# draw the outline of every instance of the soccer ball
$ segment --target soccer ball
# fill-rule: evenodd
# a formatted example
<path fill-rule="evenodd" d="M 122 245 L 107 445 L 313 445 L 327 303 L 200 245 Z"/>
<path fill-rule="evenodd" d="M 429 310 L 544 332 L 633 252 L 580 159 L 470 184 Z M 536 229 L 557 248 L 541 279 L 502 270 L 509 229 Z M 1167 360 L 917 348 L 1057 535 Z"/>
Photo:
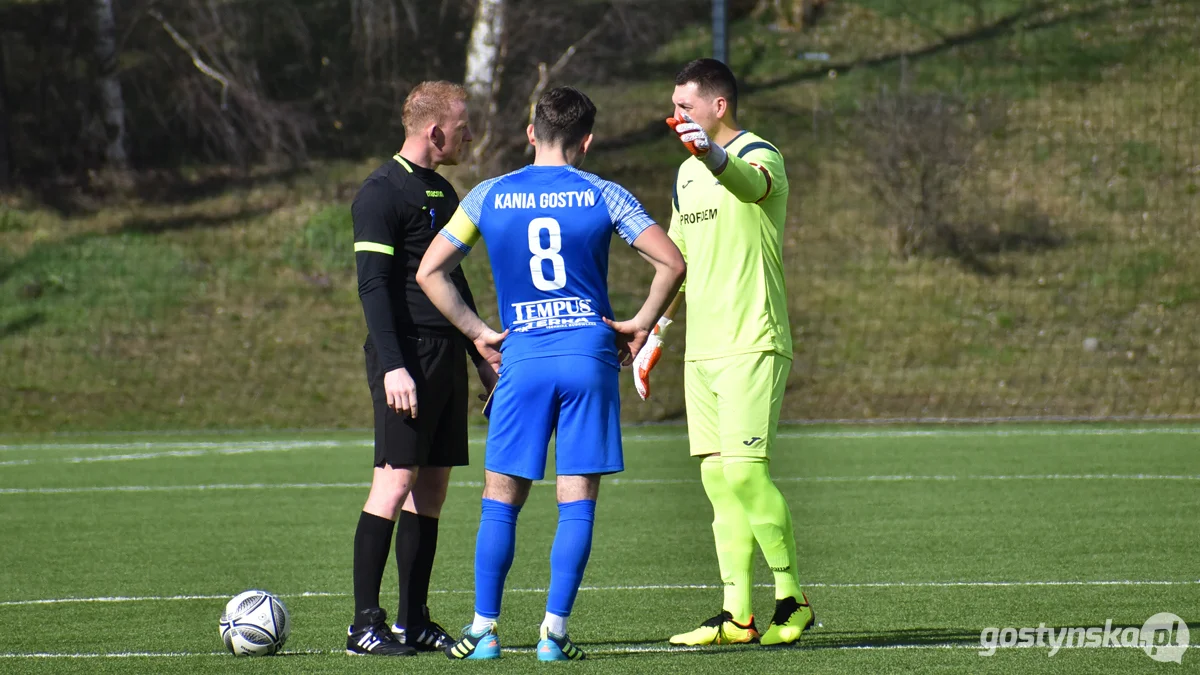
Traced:
<path fill-rule="evenodd" d="M 274 654 L 281 650 L 290 633 L 290 618 L 284 605 L 279 599 L 269 593 L 259 590 L 249 590 L 237 595 L 228 602 L 219 622 L 221 637 L 228 650 L 236 656 L 264 656 Z"/>

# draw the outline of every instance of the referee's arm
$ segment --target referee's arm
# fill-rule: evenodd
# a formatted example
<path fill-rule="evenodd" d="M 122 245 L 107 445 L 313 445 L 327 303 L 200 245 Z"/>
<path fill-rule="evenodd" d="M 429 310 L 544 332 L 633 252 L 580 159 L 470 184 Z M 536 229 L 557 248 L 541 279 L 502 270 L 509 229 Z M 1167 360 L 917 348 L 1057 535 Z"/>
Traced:
<path fill-rule="evenodd" d="M 380 365 L 385 373 L 405 366 L 398 338 L 389 289 L 389 280 L 394 268 L 396 244 L 392 222 L 394 218 L 386 185 L 373 181 L 363 186 L 352 205 L 352 216 L 354 231 L 354 243 L 359 293 L 371 341 L 376 349 Z"/>

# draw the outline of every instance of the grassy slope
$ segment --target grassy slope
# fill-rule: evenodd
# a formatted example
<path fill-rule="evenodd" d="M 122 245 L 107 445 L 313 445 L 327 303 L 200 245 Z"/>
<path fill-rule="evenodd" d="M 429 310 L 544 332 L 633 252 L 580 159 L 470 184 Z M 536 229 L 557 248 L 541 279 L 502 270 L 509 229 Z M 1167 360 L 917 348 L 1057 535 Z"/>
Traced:
<path fill-rule="evenodd" d="M 1196 137 L 1200 52 L 1194 45 L 1200 9 L 1187 2 L 1084 3 L 1007 22 L 1018 3 L 992 3 L 980 18 L 955 3 L 838 2 L 813 32 L 793 36 L 742 25 L 735 33 L 735 66 L 747 76 L 742 123 L 779 144 L 789 161 L 793 198 L 785 249 L 797 353 L 784 413 L 787 418 L 1063 414 L 1196 414 L 1200 378 L 1200 271 L 1194 265 L 1200 138 Z M 0 430 L 343 426 L 369 425 L 359 353 L 363 327 L 348 259 L 320 250 L 338 224 L 327 209 L 344 205 L 371 162 L 319 166 L 311 174 L 260 177 L 168 203 L 152 198 L 68 219 L 41 211 L 0 213 Z M 903 70 L 912 86 L 960 90 L 972 98 L 995 94 L 1010 100 L 1008 132 L 985 143 L 990 201 L 1001 210 L 1033 199 L 1069 241 L 1062 249 L 996 256 L 1004 274 L 983 278 L 950 261 L 895 261 L 848 144 L 854 103 L 898 82 Z M 618 85 L 590 87 L 602 111 L 598 135 L 607 141 L 588 166 L 631 187 L 664 222 L 668 216 L 669 182 L 680 153 L 656 125 L 668 108 L 669 79 L 678 63 L 706 50 L 707 34 L 701 29 L 679 37 Z M 660 369 L 654 402 L 625 407 L 628 420 L 681 417 L 680 359 L 683 345 L 678 336 Z M 612 293 L 618 314 L 633 311 L 649 277 L 645 264 L 614 246 Z M 467 267 L 485 307 L 492 306 L 485 257 L 473 255 Z M 832 63 L 816 65 L 793 57 L 808 50 L 829 52 Z M 1081 348 L 1087 336 L 1100 340 L 1095 352 Z"/>
<path fill-rule="evenodd" d="M 594 673 L 962 672 L 1003 673 L 1160 672 L 1140 650 L 1075 649 L 1048 658 L 1046 649 L 1006 650 L 984 659 L 973 648 L 986 626 L 1054 626 L 1139 625 L 1152 614 L 1170 610 L 1195 624 L 1200 595 L 1195 548 L 1200 532 L 1190 509 L 1194 480 L 1100 479 L 1094 475 L 1193 475 L 1195 433 L 1048 436 L 1054 427 L 911 437 L 865 437 L 857 433 L 790 432 L 777 450 L 774 471 L 795 512 L 803 580 L 825 626 L 806 635 L 803 650 L 721 649 L 694 654 L 626 653 L 632 649 L 663 649 L 667 634 L 711 614 L 719 596 L 707 507 L 681 433 L 642 430 L 627 434 L 628 479 L 665 482 L 605 485 L 586 585 L 576 605 L 571 632 L 597 659 L 575 666 Z M 0 547 L 0 654 L 182 652 L 180 658 L 78 659 L 3 658 L 4 672 L 395 672 L 396 665 L 329 654 L 237 661 L 221 654 L 216 625 L 223 598 L 250 586 L 281 593 L 294 618 L 289 650 L 337 651 L 350 609 L 350 533 L 365 487 L 25 494 L 0 493 L 0 539 L 25 545 Z M 368 441 L 363 434 L 77 437 L 69 447 L 0 446 L 0 461 L 32 463 L 0 467 L 0 489 L 25 488 L 361 482 Z M 549 489 L 538 487 L 522 512 L 516 563 L 510 575 L 501 635 L 506 647 L 530 648 L 544 605 L 548 553 L 556 515 Z M 436 616 L 454 629 L 471 615 L 471 574 L 479 488 L 453 487 L 443 517 L 432 604 Z M 531 654 L 511 652 L 499 665 L 451 664 L 438 654 L 404 662 L 404 672 L 529 672 Z M 1097 581 L 1174 581 L 1170 586 L 895 586 L 898 582 Z M 209 599 L 11 606 L 4 602 L 49 598 L 214 595 Z M 246 449 L 254 441 L 336 441 L 329 446 L 228 454 L 196 440 Z M 1091 474 L 1093 478 L 970 480 L 965 476 Z M 186 449 L 207 454 L 118 461 L 112 456 Z M 958 476 L 958 480 L 862 481 L 879 475 Z M 770 619 L 771 590 L 761 587 L 754 598 L 760 621 Z M 857 646 L 951 644 L 949 649 L 855 650 Z M 483 473 L 477 455 L 473 466 L 456 472 L 456 481 L 479 481 Z M 702 584 L 709 588 L 628 590 L 612 586 Z M 391 569 L 384 582 L 385 608 L 395 601 Z M 1194 670 L 1197 656 L 1188 650 L 1184 670 Z M 756 580 L 771 578 L 760 560 Z M 45 630 L 66 624 L 87 630 Z M 335 594 L 300 598 L 305 591 Z"/>

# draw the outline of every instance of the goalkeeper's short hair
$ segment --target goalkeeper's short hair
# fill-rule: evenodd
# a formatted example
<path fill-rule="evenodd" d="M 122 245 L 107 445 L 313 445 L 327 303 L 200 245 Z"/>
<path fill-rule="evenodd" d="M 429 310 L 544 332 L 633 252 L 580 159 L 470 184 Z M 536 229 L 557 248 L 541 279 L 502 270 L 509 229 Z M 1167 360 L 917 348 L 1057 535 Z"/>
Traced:
<path fill-rule="evenodd" d="M 587 95 L 575 88 L 563 86 L 555 88 L 542 95 L 536 105 L 534 115 L 534 134 L 539 143 L 548 145 L 566 147 L 573 146 L 583 141 L 592 131 L 597 111 L 596 107 Z"/>
<path fill-rule="evenodd" d="M 713 58 L 700 58 L 686 64 L 676 77 L 675 84 L 680 86 L 695 82 L 701 94 L 708 96 L 719 96 L 726 99 L 730 111 L 735 118 L 737 114 L 738 92 L 736 77 L 726 64 Z"/>

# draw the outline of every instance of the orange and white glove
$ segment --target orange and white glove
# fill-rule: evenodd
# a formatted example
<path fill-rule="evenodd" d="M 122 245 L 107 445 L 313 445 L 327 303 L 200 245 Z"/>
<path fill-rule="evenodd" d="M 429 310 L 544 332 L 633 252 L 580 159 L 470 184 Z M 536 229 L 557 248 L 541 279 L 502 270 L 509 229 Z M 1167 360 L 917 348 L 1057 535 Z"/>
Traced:
<path fill-rule="evenodd" d="M 650 372 L 661 358 L 663 342 L 662 337 L 667 327 L 673 323 L 671 319 L 661 317 L 632 363 L 636 391 L 642 400 L 649 398 L 650 392 L 649 378 Z"/>
<path fill-rule="evenodd" d="M 713 143 L 701 125 L 697 124 L 685 113 L 682 120 L 667 117 L 666 122 L 676 134 L 689 152 L 698 158 L 713 172 L 719 169 L 727 162 L 727 153 L 722 147 Z"/>

